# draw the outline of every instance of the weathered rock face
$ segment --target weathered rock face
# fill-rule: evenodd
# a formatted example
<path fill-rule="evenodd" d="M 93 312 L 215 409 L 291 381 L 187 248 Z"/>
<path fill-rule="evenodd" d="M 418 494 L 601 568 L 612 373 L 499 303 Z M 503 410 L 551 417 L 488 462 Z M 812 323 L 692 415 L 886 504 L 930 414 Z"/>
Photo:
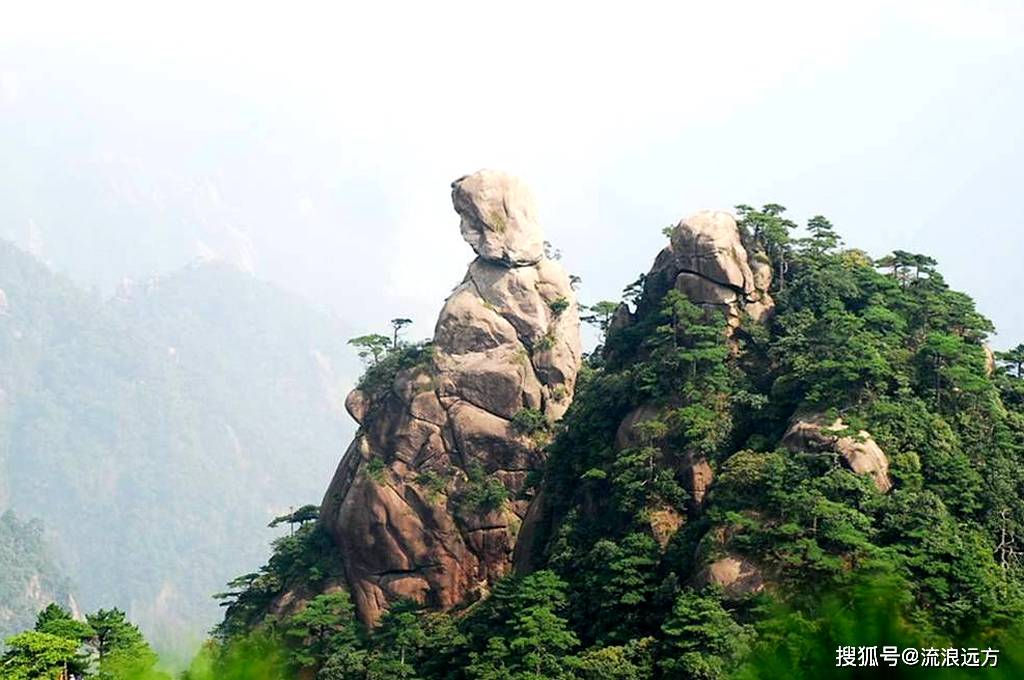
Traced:
<path fill-rule="evenodd" d="M 771 580 L 762 565 L 739 551 L 733 544 L 734 540 L 743 529 L 739 524 L 719 524 L 712 529 L 702 542 L 695 555 L 695 560 L 703 566 L 697 570 L 692 579 L 692 585 L 701 588 L 711 585 L 720 587 L 727 598 L 740 598 L 763 591 L 771 585 Z M 756 514 L 750 514 L 751 519 L 756 519 Z"/>
<path fill-rule="evenodd" d="M 460 226 L 461 233 L 481 258 L 513 267 L 538 264 L 544 255 L 542 234 L 536 219 L 536 209 L 532 195 L 518 178 L 497 171 L 483 170 L 459 179 L 453 185 L 453 203 L 462 220 Z"/>
<path fill-rule="evenodd" d="M 531 195 L 518 180 L 502 173 L 485 170 L 457 180 L 452 186 L 453 205 L 461 218 L 461 233 L 477 254 L 462 282 L 447 299 L 436 324 L 432 356 L 417 366 L 398 373 L 390 387 L 371 394 L 356 390 L 345 400 L 348 411 L 362 426 L 342 460 L 323 501 L 320 521 L 341 548 L 349 587 L 361 618 L 372 625 L 391 601 L 410 597 L 436 609 L 450 608 L 473 598 L 511 568 L 512 552 L 531 500 L 523 495 L 527 474 L 541 468 L 545 457 L 537 437 L 513 425 L 514 417 L 528 408 L 552 421 L 560 417 L 570 405 L 581 356 L 577 307 L 569 279 L 558 263 L 544 258 L 543 240 Z M 478 503 L 480 492 L 498 482 L 504 490 L 505 501 Z"/>
<path fill-rule="evenodd" d="M 696 585 L 701 586 L 714 585 L 720 587 L 725 595 L 734 598 L 761 592 L 765 587 L 765 580 L 761 570 L 755 563 L 738 554 L 729 554 L 708 564 L 698 574 L 696 578 Z"/>
<path fill-rule="evenodd" d="M 673 286 L 696 304 L 708 308 L 722 310 L 731 329 L 738 328 L 745 314 L 754 322 L 767 321 L 774 309 L 774 303 L 768 292 L 772 279 L 772 270 L 763 254 L 751 244 L 745 245 L 740 231 L 732 215 L 722 211 L 702 211 L 679 222 L 672 232 L 670 243 L 658 256 L 645 284 L 644 299 L 655 305 Z"/>
<path fill-rule="evenodd" d="M 848 429 L 840 418 L 830 422 L 821 415 L 816 414 L 794 418 L 781 443 L 792 451 L 809 453 L 832 452 L 839 454 L 845 466 L 855 473 L 869 475 L 880 492 L 887 492 L 893 487 L 889 472 L 889 462 L 885 453 L 866 431 L 861 431 L 855 436 L 840 436 L 836 434 Z"/>

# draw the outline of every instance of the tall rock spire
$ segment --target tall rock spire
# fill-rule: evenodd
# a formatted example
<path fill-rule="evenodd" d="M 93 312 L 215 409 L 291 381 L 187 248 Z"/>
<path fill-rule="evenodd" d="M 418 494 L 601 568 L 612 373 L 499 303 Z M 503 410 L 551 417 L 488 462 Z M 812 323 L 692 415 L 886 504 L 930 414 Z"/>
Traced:
<path fill-rule="evenodd" d="M 562 417 L 571 400 L 581 356 L 577 305 L 563 267 L 547 258 L 532 196 L 520 180 L 500 172 L 483 170 L 452 183 L 453 204 L 461 219 L 460 231 L 477 255 L 464 278 L 443 305 L 430 349 L 410 354 L 405 366 L 381 383 L 352 391 L 345 404 L 361 427 L 342 460 L 322 503 L 321 522 L 341 550 L 347 582 L 361 618 L 372 625 L 393 600 L 409 597 L 435 609 L 448 609 L 475 597 L 511 568 L 514 543 L 530 503 L 527 476 L 544 464 L 542 425 Z"/>

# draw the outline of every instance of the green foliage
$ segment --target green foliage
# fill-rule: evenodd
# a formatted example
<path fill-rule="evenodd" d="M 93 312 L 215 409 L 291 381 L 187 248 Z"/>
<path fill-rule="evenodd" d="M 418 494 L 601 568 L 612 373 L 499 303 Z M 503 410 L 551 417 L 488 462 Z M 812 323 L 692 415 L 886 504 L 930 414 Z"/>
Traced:
<path fill-rule="evenodd" d="M 661 627 L 662 639 L 658 665 L 665 677 L 683 677 L 704 680 L 715 680 L 726 677 L 727 671 L 732 664 L 744 651 L 747 636 L 744 630 L 723 607 L 721 595 L 715 592 L 703 593 L 686 589 L 678 595 L 669 614 Z"/>
<path fill-rule="evenodd" d="M 359 633 L 354 615 L 354 608 L 347 593 L 343 591 L 320 595 L 314 598 L 298 613 L 285 622 L 284 635 L 293 641 L 291 658 L 297 669 L 313 667 L 323 664 L 332 654 L 349 652 L 356 647 Z"/>
<path fill-rule="evenodd" d="M 589 306 L 581 305 L 581 321 L 595 326 L 601 334 L 602 339 L 606 335 L 612 319 L 619 305 L 616 301 L 603 300 Z"/>
<path fill-rule="evenodd" d="M 384 484 L 386 477 L 387 465 L 381 457 L 374 456 L 365 462 L 364 467 L 366 475 L 377 484 Z"/>
<path fill-rule="evenodd" d="M 244 635 L 233 638 L 229 642 L 215 641 L 208 641 L 194 659 L 187 670 L 181 676 L 180 680 L 281 680 L 289 669 L 286 661 L 287 657 L 279 638 L 273 630 L 258 628 Z"/>
<path fill-rule="evenodd" d="M 510 678 L 529 680 L 568 679 L 572 677 L 570 668 L 576 662 L 569 654 L 578 644 L 577 638 L 560 614 L 566 606 L 565 584 L 550 571 L 540 571 L 525 577 L 505 579 L 499 583 L 476 623 L 486 624 L 487 636 L 478 635 L 478 644 L 486 641 L 486 646 L 469 653 L 470 662 L 466 668 L 466 677 L 478 680 L 496 680 Z"/>
<path fill-rule="evenodd" d="M 465 514 L 472 514 L 493 512 L 502 508 L 509 497 L 508 489 L 496 478 L 487 474 L 483 467 L 477 461 L 471 461 L 466 467 L 466 479 L 455 495 L 455 502 L 459 512 Z"/>
<path fill-rule="evenodd" d="M 101 610 L 87 616 L 87 622 L 93 632 L 91 643 L 97 657 L 98 669 L 96 677 L 100 680 L 133 680 L 149 675 L 156 664 L 157 657 L 144 638 L 137 626 L 129 621 L 124 612 L 117 609 Z"/>
<path fill-rule="evenodd" d="M 395 318 L 390 321 L 392 328 L 392 336 L 391 349 L 394 350 L 399 348 L 401 344 L 400 336 L 404 328 L 412 324 L 412 320 L 408 318 Z"/>
<path fill-rule="evenodd" d="M 290 587 L 303 587 L 316 588 L 326 580 L 341 573 L 341 567 L 334 554 L 334 543 L 317 523 L 306 523 L 292 533 L 273 541 L 271 558 L 259 571 L 240 576 L 228 584 L 229 590 L 215 595 L 225 609 L 224 619 L 214 630 L 215 637 L 222 642 L 242 637 L 262 622 L 272 601 Z"/>
<path fill-rule="evenodd" d="M 387 336 L 379 334 L 368 334 L 349 339 L 347 343 L 357 349 L 358 356 L 372 367 L 377 365 L 384 356 L 395 347 L 391 339 Z"/>
<path fill-rule="evenodd" d="M 386 654 L 378 654 L 377 666 L 386 668 L 388 677 L 399 678 L 413 678 L 418 675 L 412 663 L 415 658 L 426 650 L 428 636 L 419 616 L 420 605 L 412 600 L 400 600 L 392 605 L 382 618 L 378 627 L 373 633 L 373 641 L 378 650 L 387 650 Z"/>
<path fill-rule="evenodd" d="M 536 541 L 547 565 L 568 581 L 568 622 L 593 655 L 652 638 L 652 662 L 662 677 L 726 677 L 735 671 L 746 648 L 768 632 L 757 624 L 770 614 L 748 596 L 691 589 L 708 563 L 727 555 L 754 563 L 794 612 L 808 612 L 867 572 L 902 583 L 906 614 L 920 629 L 954 636 L 1002 628 L 1024 608 L 1024 568 L 1017 549 L 1024 537 L 1024 426 L 1023 351 L 996 355 L 1005 370 L 988 377 L 982 343 L 992 328 L 966 296 L 948 288 L 930 257 L 900 251 L 878 262 L 844 246 L 831 224 L 819 215 L 801 232 L 778 205 L 739 208 L 747 251 L 774 264 L 775 318 L 763 329 L 746 322 L 726 343 L 722 319 L 648 280 L 627 289 L 635 314 L 631 324 L 608 335 L 603 353 L 581 372 L 576 398 L 552 444 L 545 478 L 550 530 Z M 895 489 L 881 495 L 869 477 L 852 473 L 843 457 L 829 450 L 794 453 L 778 447 L 793 416 L 810 413 L 843 418 L 851 437 L 866 428 L 886 453 Z M 685 470 L 702 458 L 715 470 L 714 484 L 699 507 L 687 492 Z M 671 510 L 685 521 L 666 547 L 653 543 L 652 516 Z M 634 412 L 627 437 L 619 427 Z"/>
<path fill-rule="evenodd" d="M 780 603 L 765 609 L 765 615 L 757 624 L 757 640 L 748 654 L 728 677 L 738 680 L 793 678 L 799 680 L 825 677 L 965 678 L 971 677 L 1018 678 L 1024 670 L 1024 657 L 1020 655 L 1022 631 L 1016 623 L 1001 630 L 980 630 L 953 638 L 922 625 L 915 613 L 906 582 L 896 575 L 873 571 L 865 574 L 846 586 L 834 589 L 813 602 L 806 603 L 798 610 Z M 891 668 L 880 656 L 885 646 L 938 651 L 940 661 L 946 648 L 999 649 L 998 666 L 980 669 L 900 664 Z M 876 648 L 878 668 L 837 668 L 837 654 L 840 647 Z"/>
<path fill-rule="evenodd" d="M 1013 377 L 1020 379 L 1024 377 L 1024 344 L 1020 344 L 1015 347 L 1006 351 L 997 353 L 996 357 L 1006 372 Z"/>
<path fill-rule="evenodd" d="M 786 208 L 777 204 L 768 204 L 758 211 L 747 205 L 736 205 L 740 229 L 765 249 L 776 276 L 779 289 L 784 290 L 790 267 L 790 253 L 791 233 L 796 227 L 795 223 L 788 219 L 781 217 Z"/>
<path fill-rule="evenodd" d="M 571 303 L 566 297 L 559 297 L 547 303 L 549 308 L 555 316 L 559 316 L 567 310 Z"/>
<path fill-rule="evenodd" d="M 536 343 L 532 348 L 533 352 L 545 352 L 553 349 L 557 340 L 556 334 L 555 336 L 553 329 L 549 329 Z"/>
<path fill-rule="evenodd" d="M 52 601 L 46 608 L 39 612 L 34 629 L 39 632 L 45 633 L 72 640 L 83 642 L 97 636 L 96 631 L 87 623 L 74 619 L 69 612 Z"/>
<path fill-rule="evenodd" d="M 545 415 L 540 410 L 529 408 L 523 408 L 516 413 L 511 420 L 511 424 L 514 431 L 518 434 L 529 436 L 533 436 L 545 432 L 549 429 L 550 424 Z"/>
<path fill-rule="evenodd" d="M 27 631 L 6 639 L 7 652 L 0 660 L 0 668 L 3 678 L 10 680 L 59 680 L 66 666 L 75 663 L 78 657 L 79 642 L 52 634 L 35 631 Z"/>
<path fill-rule="evenodd" d="M 416 367 L 429 365 L 434 351 L 431 343 L 427 342 L 392 347 L 390 339 L 386 338 L 387 344 L 384 350 L 367 368 L 358 383 L 358 388 L 373 396 L 379 395 L 390 388 L 399 372 Z"/>
<path fill-rule="evenodd" d="M 428 470 L 418 474 L 416 478 L 416 483 L 427 490 L 427 498 L 434 502 L 439 499 L 445 491 L 447 487 L 447 481 L 436 472 L 432 470 Z"/>
<path fill-rule="evenodd" d="M 54 636 L 75 642 L 80 649 L 97 638 L 97 633 L 88 623 L 74 619 L 69 612 L 55 603 L 51 603 L 38 614 L 34 631 Z M 72 675 L 83 675 L 89 670 L 89 654 L 80 651 L 74 658 L 62 661 Z"/>
<path fill-rule="evenodd" d="M 649 608 L 658 584 L 656 568 L 660 560 L 659 547 L 651 537 L 643 533 L 632 533 L 618 541 L 603 539 L 597 541 L 579 564 L 582 581 L 574 586 L 591 595 L 588 599 L 574 598 L 570 606 L 573 620 L 583 625 L 586 638 L 594 640 L 599 644 L 627 643 L 648 623 Z"/>
<path fill-rule="evenodd" d="M 70 677 L 100 680 L 170 680 L 169 676 L 155 669 L 157 657 L 136 626 L 127 620 L 123 612 L 116 610 L 101 610 L 86 617 L 86 622 L 74 620 L 68 612 L 55 604 L 51 604 L 38 614 L 35 630 L 24 632 L 7 639 L 7 652 L 0 661 L 3 678 L 24 679 L 50 678 L 60 680 Z"/>
<path fill-rule="evenodd" d="M 653 638 L 631 639 L 627 644 L 605 647 L 595 647 L 587 650 L 579 655 L 573 666 L 574 676 L 580 680 L 645 680 L 654 676 L 653 652 Z"/>
<path fill-rule="evenodd" d="M 847 248 L 826 218 L 815 216 L 801 229 L 776 204 L 740 209 L 744 243 L 752 257 L 774 264 L 775 317 L 763 327 L 745 321 L 730 330 L 719 312 L 693 303 L 666 283 L 641 278 L 624 291 L 631 323 L 608 328 L 619 303 L 601 302 L 585 315 L 608 337 L 579 373 L 574 402 L 559 427 L 551 429 L 541 413 L 525 409 L 512 420 L 518 434 L 545 437 L 549 460 L 543 473 L 544 515 L 533 529 L 535 570 L 488 583 L 490 595 L 451 614 L 426 613 L 415 602 L 396 602 L 374 631 L 354 623 L 350 605 L 318 598 L 285 621 L 257 614 L 286 582 L 302 583 L 311 534 L 301 526 L 301 542 L 280 543 L 268 568 L 244 578 L 222 629 L 224 645 L 260 632 L 280 638 L 281 666 L 318 673 L 317 678 L 418 678 L 425 680 L 599 680 L 844 677 L 834 666 L 839 645 L 1000 646 L 1007 678 L 1020 674 L 1017 623 L 1024 614 L 1024 378 L 1021 348 L 997 355 L 1003 369 L 989 376 L 983 342 L 992 329 L 966 296 L 948 288 L 931 257 L 900 251 L 878 261 Z M 784 436 L 794 419 L 813 416 L 846 424 L 835 436 L 865 446 L 863 428 L 884 451 L 893 488 L 883 492 L 827 439 L 800 447 Z M 508 490 L 473 463 L 463 479 L 444 480 L 423 472 L 416 483 L 439 493 L 450 483 L 457 512 L 484 514 L 506 507 Z M 709 585 L 732 565 L 755 572 L 755 584 Z M 938 677 L 961 677 L 937 668 Z"/>
<path fill-rule="evenodd" d="M 283 524 L 288 524 L 292 526 L 297 525 L 301 526 L 309 522 L 315 521 L 319 516 L 319 506 L 310 504 L 302 506 L 298 509 L 286 514 L 276 517 L 269 523 L 268 527 L 273 528 Z"/>

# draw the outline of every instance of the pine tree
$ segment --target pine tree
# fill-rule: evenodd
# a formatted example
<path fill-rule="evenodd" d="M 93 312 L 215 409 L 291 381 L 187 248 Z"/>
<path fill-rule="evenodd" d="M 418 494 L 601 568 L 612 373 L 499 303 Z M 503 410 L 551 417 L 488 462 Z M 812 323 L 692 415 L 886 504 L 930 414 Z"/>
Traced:
<path fill-rule="evenodd" d="M 346 591 L 318 595 L 309 601 L 302 611 L 288 619 L 285 630 L 286 637 L 293 641 L 291 656 L 298 668 L 315 667 L 323 664 L 331 654 L 353 648 L 357 642 L 358 630 L 354 615 L 354 608 Z"/>
<path fill-rule="evenodd" d="M 704 680 L 714 680 L 725 677 L 729 662 L 737 658 L 744 649 L 746 635 L 744 630 L 722 606 L 720 597 L 715 593 L 701 593 L 690 589 L 678 594 L 671 612 L 662 627 L 663 641 L 660 647 L 658 665 L 666 677 L 683 677 Z"/>

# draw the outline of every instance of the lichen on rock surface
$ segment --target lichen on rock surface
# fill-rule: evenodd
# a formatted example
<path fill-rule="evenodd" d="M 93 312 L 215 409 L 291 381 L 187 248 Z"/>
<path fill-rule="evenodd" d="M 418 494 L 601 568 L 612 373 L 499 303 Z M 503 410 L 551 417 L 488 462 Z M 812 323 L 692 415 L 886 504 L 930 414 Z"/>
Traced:
<path fill-rule="evenodd" d="M 390 387 L 372 394 L 356 389 L 345 402 L 361 428 L 342 460 L 322 503 L 321 523 L 335 541 L 344 560 L 346 579 L 361 619 L 372 625 L 396 599 L 411 598 L 435 609 L 448 609 L 473 599 L 511 569 L 514 544 L 531 505 L 526 477 L 544 466 L 542 440 L 513 426 L 520 412 L 539 413 L 548 425 L 561 417 L 570 404 L 581 359 L 577 304 L 567 275 L 558 263 L 546 258 L 532 194 L 518 179 L 497 171 L 483 170 L 453 182 L 452 197 L 462 235 L 477 255 L 463 279 L 446 301 L 436 324 L 432 350 L 418 365 L 399 371 Z"/>

